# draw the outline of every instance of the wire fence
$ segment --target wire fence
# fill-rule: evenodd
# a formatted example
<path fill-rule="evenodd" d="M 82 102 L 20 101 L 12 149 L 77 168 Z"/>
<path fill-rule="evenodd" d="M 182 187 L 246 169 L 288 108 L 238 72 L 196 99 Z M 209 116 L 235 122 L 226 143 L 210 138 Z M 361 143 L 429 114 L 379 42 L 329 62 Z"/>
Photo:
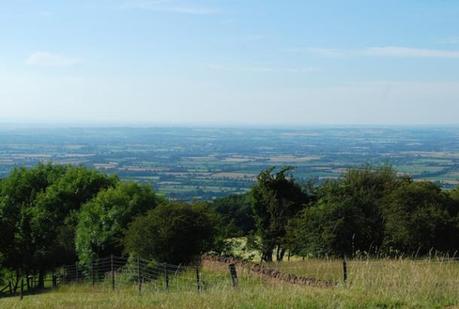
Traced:
<path fill-rule="evenodd" d="M 90 283 L 94 286 L 100 286 L 109 287 L 114 290 L 119 287 L 136 284 L 139 292 L 146 290 L 189 290 L 194 289 L 200 292 L 203 288 L 203 284 L 201 271 L 199 264 L 193 265 L 175 265 L 164 263 L 159 263 L 138 257 L 129 257 L 112 256 L 98 259 L 87 265 L 75 264 L 62 266 L 58 275 L 61 283 L 79 283 L 83 282 Z"/>
<path fill-rule="evenodd" d="M 444 284 L 459 284 L 459 257 L 434 257 L 414 259 L 410 258 L 360 259 L 310 259 L 276 263 L 260 264 L 230 257 L 208 256 L 202 256 L 204 267 L 199 263 L 192 265 L 175 265 L 164 263 L 159 263 L 139 257 L 112 256 L 96 259 L 86 264 L 77 263 L 58 267 L 55 271 L 46 275 L 44 279 L 45 288 L 54 288 L 61 285 L 84 284 L 96 290 L 104 291 L 128 288 L 135 289 L 140 293 L 159 291 L 201 291 L 213 288 L 226 288 L 238 286 L 238 276 L 236 266 L 240 275 L 257 276 L 261 278 L 297 284 L 323 287 L 348 286 L 358 283 L 363 283 L 367 286 L 373 283 L 383 282 L 389 284 L 397 278 L 397 283 L 409 278 L 415 280 L 426 277 L 424 281 L 433 280 L 432 275 L 436 276 L 442 280 Z M 38 292 L 43 288 L 39 283 L 38 276 L 25 276 L 19 280 L 11 280 L 4 286 L 0 286 L 0 296 L 20 296 L 32 294 Z M 227 266 L 218 269 L 212 268 L 214 262 L 222 264 Z M 388 281 L 388 275 L 393 279 Z"/>
<path fill-rule="evenodd" d="M 33 275 L 22 277 L 13 284 L 13 280 L 11 280 L 4 286 L 0 286 L 0 297 L 5 296 L 18 296 L 22 299 L 24 295 L 28 295 L 36 293 L 43 289 L 55 288 L 62 285 L 81 284 L 92 285 L 92 289 L 112 290 L 135 287 L 139 293 L 158 291 L 201 291 L 208 288 L 217 283 L 222 284 L 222 280 L 212 280 L 212 278 L 207 278 L 204 282 L 200 264 L 199 262 L 194 265 L 175 265 L 164 263 L 159 263 L 139 257 L 131 257 L 113 256 L 95 259 L 91 263 L 87 264 L 76 263 L 74 264 L 61 266 L 46 275 L 43 279 L 44 286 L 40 285 L 38 277 Z M 223 284 L 229 286 L 230 282 L 228 279 Z"/>

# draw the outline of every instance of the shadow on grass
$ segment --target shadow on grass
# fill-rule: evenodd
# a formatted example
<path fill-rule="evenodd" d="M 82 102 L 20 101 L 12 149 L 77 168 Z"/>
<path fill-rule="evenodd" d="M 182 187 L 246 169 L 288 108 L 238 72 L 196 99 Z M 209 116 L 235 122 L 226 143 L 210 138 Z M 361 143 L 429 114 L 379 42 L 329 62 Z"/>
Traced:
<path fill-rule="evenodd" d="M 50 287 L 46 287 L 44 288 L 36 288 L 24 291 L 22 294 L 22 297 L 24 297 L 36 295 L 41 294 L 45 294 L 57 289 L 57 287 L 55 288 Z M 12 298 L 21 297 L 21 293 L 19 292 L 15 292 L 17 293 L 0 293 L 0 299 L 5 299 Z"/>

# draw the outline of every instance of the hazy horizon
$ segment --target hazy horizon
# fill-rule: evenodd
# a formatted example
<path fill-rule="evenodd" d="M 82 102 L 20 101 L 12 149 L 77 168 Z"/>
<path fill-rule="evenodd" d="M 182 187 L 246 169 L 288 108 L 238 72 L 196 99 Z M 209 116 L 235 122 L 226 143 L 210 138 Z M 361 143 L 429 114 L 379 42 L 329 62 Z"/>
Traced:
<path fill-rule="evenodd" d="M 64 121 L 58 122 L 36 121 L 0 121 L 0 128 L 27 128 L 31 129 L 36 128 L 90 128 L 101 129 L 108 128 L 148 128 L 191 128 L 200 129 L 200 128 L 219 129 L 300 129 L 341 128 L 398 128 L 455 128 L 459 128 L 459 123 L 425 123 L 398 124 L 384 123 L 311 123 L 307 124 L 269 123 L 252 124 L 246 123 L 232 123 L 196 122 L 170 123 L 162 122 L 111 122 L 107 121 L 95 122 L 87 122 L 83 121 L 71 122 Z"/>

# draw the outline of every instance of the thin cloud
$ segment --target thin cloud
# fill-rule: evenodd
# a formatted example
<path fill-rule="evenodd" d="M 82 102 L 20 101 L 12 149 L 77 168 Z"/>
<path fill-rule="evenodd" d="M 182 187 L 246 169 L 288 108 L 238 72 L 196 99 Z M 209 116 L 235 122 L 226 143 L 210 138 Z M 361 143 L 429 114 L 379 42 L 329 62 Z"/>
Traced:
<path fill-rule="evenodd" d="M 213 15 L 218 13 L 220 11 L 218 9 L 194 4 L 190 3 L 185 4 L 180 2 L 169 0 L 134 0 L 124 3 L 121 7 L 124 9 L 140 9 L 159 12 L 164 12 L 184 14 L 195 15 Z"/>
<path fill-rule="evenodd" d="M 312 47 L 300 48 L 296 47 L 298 48 L 289 48 L 284 50 L 285 52 L 292 53 L 310 53 L 317 54 L 323 56 L 335 57 L 340 56 L 344 56 L 345 54 L 345 50 L 336 49 L 328 48 L 322 48 Z"/>
<path fill-rule="evenodd" d="M 26 60 L 26 64 L 35 66 L 54 67 L 66 67 L 75 65 L 81 63 L 81 59 L 70 57 L 63 55 L 54 53 L 46 52 L 35 52 L 29 56 Z"/>
<path fill-rule="evenodd" d="M 228 66 L 216 64 L 211 64 L 207 66 L 209 69 L 218 71 L 241 72 L 264 73 L 308 73 L 320 71 L 316 68 L 306 68 L 284 67 L 277 67 L 255 66 Z"/>
<path fill-rule="evenodd" d="M 444 50 L 426 49 L 391 46 L 386 47 L 372 47 L 367 49 L 363 51 L 364 54 L 372 56 L 382 56 L 397 57 L 420 58 L 459 58 L 459 51 Z"/>
<path fill-rule="evenodd" d="M 360 49 L 343 49 L 321 48 L 312 47 L 302 48 L 291 48 L 284 51 L 294 53 L 310 53 L 326 57 L 342 57 L 361 56 L 384 57 L 414 58 L 459 58 L 459 50 L 446 50 L 428 49 L 393 46 L 385 46 L 381 47 L 371 47 Z"/>

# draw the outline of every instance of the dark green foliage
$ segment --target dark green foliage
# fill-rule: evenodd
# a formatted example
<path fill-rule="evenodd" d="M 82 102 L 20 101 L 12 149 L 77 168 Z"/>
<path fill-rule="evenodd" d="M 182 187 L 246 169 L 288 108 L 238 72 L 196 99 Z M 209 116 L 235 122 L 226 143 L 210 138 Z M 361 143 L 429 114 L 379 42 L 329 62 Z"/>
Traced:
<path fill-rule="evenodd" d="M 158 200 L 150 186 L 133 183 L 127 183 L 121 182 L 115 187 L 99 192 L 96 197 L 84 205 L 81 210 L 79 216 L 79 221 L 76 233 L 76 247 L 80 261 L 84 263 L 89 263 L 94 258 L 107 256 L 111 254 L 121 254 L 123 250 L 123 239 L 128 225 L 135 217 L 148 211 L 156 207 Z"/>
<path fill-rule="evenodd" d="M 17 168 L 5 179 L 0 180 L 0 269 L 13 279 L 15 289 L 20 276 L 35 274 L 42 279 L 45 272 L 63 264 L 79 261 L 86 264 L 96 257 L 127 253 L 171 263 L 189 263 L 197 256 L 209 250 L 219 253 L 226 252 L 227 238 L 245 235 L 249 237 L 248 245 L 261 251 L 263 260 L 271 261 L 274 251 L 278 260 L 282 260 L 284 254 L 349 256 L 361 253 L 399 255 L 427 255 L 433 250 L 454 254 L 459 248 L 459 187 L 451 191 L 442 191 L 436 184 L 429 182 L 416 182 L 409 178 L 400 176 L 390 167 L 351 169 L 339 179 L 327 181 L 319 185 L 300 186 L 289 174 L 288 167 L 275 172 L 273 168 L 263 171 L 249 194 L 231 196 L 206 203 L 192 205 L 175 203 L 168 204 L 156 196 L 150 186 L 120 181 L 96 171 L 80 167 L 42 164 L 30 169 Z"/>
<path fill-rule="evenodd" d="M 394 170 L 388 167 L 377 168 L 365 167 L 349 170 L 341 179 L 328 181 L 319 187 L 317 201 L 289 225 L 289 232 L 291 236 L 295 253 L 303 255 L 352 255 L 360 253 L 407 254 L 426 254 L 432 250 L 451 253 L 459 248 L 459 237 L 457 221 L 458 205 L 452 198 L 456 193 L 447 194 L 434 184 L 429 182 L 413 182 L 410 178 L 398 176 Z"/>
<path fill-rule="evenodd" d="M 365 167 L 360 169 L 349 170 L 341 179 L 327 181 L 319 188 L 317 200 L 311 208 L 305 210 L 300 217 L 291 228 L 296 232 L 296 250 L 303 255 L 311 254 L 316 255 L 351 255 L 357 252 L 375 252 L 381 247 L 384 236 L 384 220 L 381 210 L 383 198 L 405 180 L 397 176 L 394 170 L 388 167 L 377 168 Z"/>
<path fill-rule="evenodd" d="M 40 265 L 50 263 L 50 267 L 73 262 L 76 260 L 76 256 L 74 243 L 75 235 L 75 229 L 78 222 L 78 213 L 82 205 L 91 199 L 101 190 L 114 186 L 119 180 L 115 177 L 108 177 L 98 172 L 81 167 L 69 167 L 66 173 L 55 182 L 47 188 L 45 192 L 37 197 L 34 209 L 32 224 L 35 228 L 40 241 L 38 242 L 46 245 L 39 250 L 42 255 Z M 48 228 L 51 226 L 55 228 Z"/>
<path fill-rule="evenodd" d="M 249 194 L 244 194 L 242 195 L 231 195 L 227 197 L 217 199 L 209 203 L 209 207 L 219 214 L 221 219 L 220 222 L 221 228 L 224 229 L 224 233 L 226 237 L 237 237 L 246 235 L 255 229 L 255 223 L 252 212 L 252 208 L 250 196 Z"/>
<path fill-rule="evenodd" d="M 366 251 L 379 244 L 373 241 L 378 240 L 380 232 L 378 225 L 372 225 L 378 215 L 376 213 L 374 217 L 368 217 L 360 207 L 352 203 L 352 199 L 348 197 L 337 198 L 330 198 L 330 196 L 324 196 L 312 207 L 304 210 L 301 216 L 292 226 L 296 231 L 295 239 L 298 243 L 296 247 L 297 253 L 304 255 L 310 254 L 319 255 L 349 255 L 357 250 Z M 326 186 L 334 187 L 338 185 L 335 183 L 331 183 Z"/>
<path fill-rule="evenodd" d="M 3 266 L 14 270 L 18 273 L 29 273 L 37 271 L 38 258 L 40 246 L 47 245 L 40 241 L 39 231 L 41 226 L 35 222 L 34 216 L 36 212 L 36 200 L 38 196 L 45 193 L 46 189 L 65 173 L 65 167 L 48 165 L 39 165 L 33 169 L 17 168 L 5 179 L 1 181 L 0 194 L 0 248 Z"/>
<path fill-rule="evenodd" d="M 458 212 L 459 210 L 459 186 L 449 192 L 449 196 L 454 204 L 455 204 L 456 212 Z"/>
<path fill-rule="evenodd" d="M 399 187 L 387 196 L 384 209 L 385 227 L 385 233 L 384 246 L 388 252 L 399 254 L 409 254 L 424 255 L 434 250 L 453 253 L 459 246 L 458 238 L 459 232 L 456 218 L 457 210 L 449 196 L 436 185 L 430 182 L 410 182 Z"/>
<path fill-rule="evenodd" d="M 42 284 L 43 275 L 45 271 L 70 260 L 75 260 L 74 248 L 74 236 L 75 216 L 81 205 L 93 196 L 101 189 L 109 186 L 116 182 L 116 178 L 110 178 L 97 172 L 80 167 L 41 164 L 31 169 L 20 168 L 16 169 L 0 183 L 0 253 L 2 266 L 15 271 L 17 279 L 21 274 L 39 274 L 40 284 Z"/>
<path fill-rule="evenodd" d="M 270 168 L 260 173 L 257 179 L 257 183 L 252 189 L 251 193 L 253 198 L 253 211 L 257 228 L 257 232 L 260 238 L 260 243 L 262 255 L 262 259 L 266 261 L 271 261 L 274 249 L 276 249 L 276 254 L 277 260 L 282 260 L 289 242 L 286 238 L 286 227 L 290 220 L 309 202 L 309 198 L 307 194 L 303 192 L 301 187 L 288 174 L 291 168 L 284 168 L 273 174 L 274 168 Z"/>
<path fill-rule="evenodd" d="M 132 255 L 139 255 L 143 257 L 155 259 L 160 262 L 166 262 L 175 264 L 184 263 L 189 263 L 206 251 L 212 249 L 215 237 L 215 219 L 213 214 L 203 205 L 197 205 L 193 206 L 185 204 L 173 203 L 169 204 L 163 204 L 136 219 L 130 225 L 125 240 L 126 252 Z"/>

